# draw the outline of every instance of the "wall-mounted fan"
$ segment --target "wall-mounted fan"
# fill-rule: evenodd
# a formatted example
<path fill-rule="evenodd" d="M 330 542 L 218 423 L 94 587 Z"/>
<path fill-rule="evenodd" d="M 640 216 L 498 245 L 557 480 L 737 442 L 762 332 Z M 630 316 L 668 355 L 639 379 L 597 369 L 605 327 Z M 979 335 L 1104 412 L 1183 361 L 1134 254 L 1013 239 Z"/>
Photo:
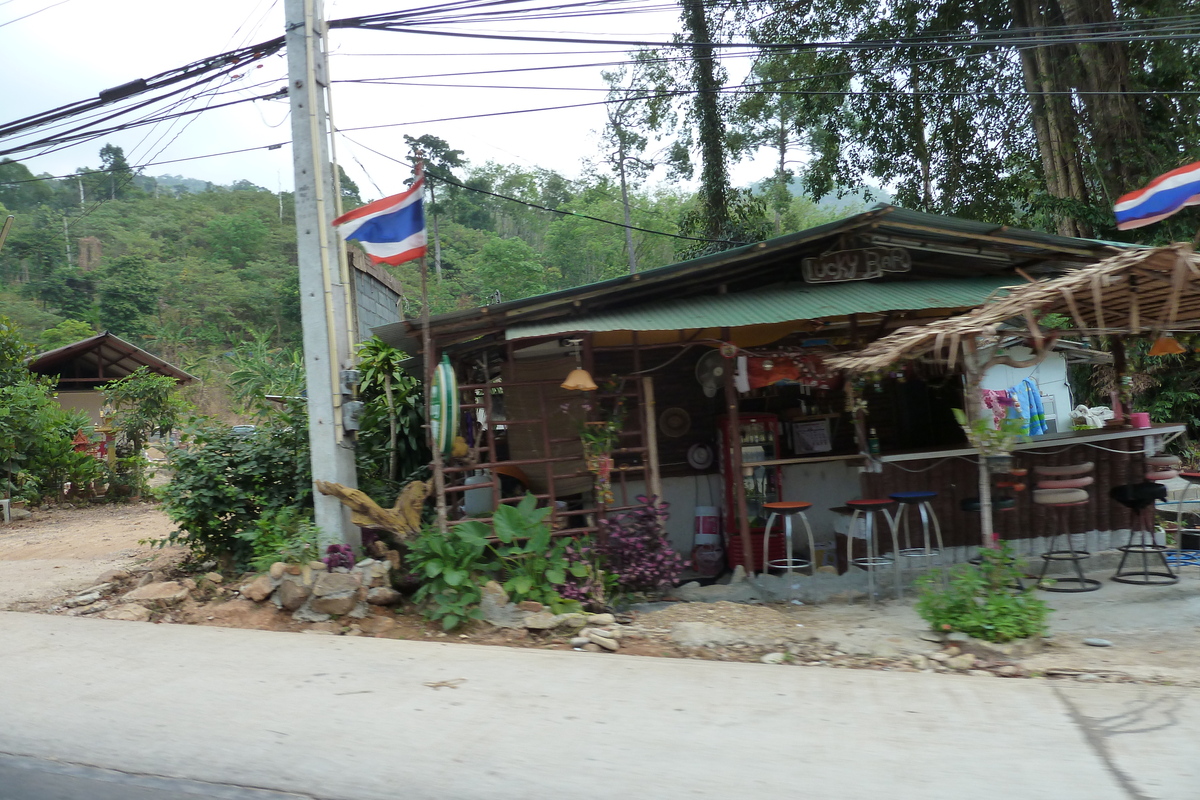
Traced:
<path fill-rule="evenodd" d="M 713 350 L 701 356 L 696 365 L 696 377 L 701 386 L 706 397 L 714 397 L 723 384 L 723 378 L 726 367 L 724 358 L 719 350 Z"/>

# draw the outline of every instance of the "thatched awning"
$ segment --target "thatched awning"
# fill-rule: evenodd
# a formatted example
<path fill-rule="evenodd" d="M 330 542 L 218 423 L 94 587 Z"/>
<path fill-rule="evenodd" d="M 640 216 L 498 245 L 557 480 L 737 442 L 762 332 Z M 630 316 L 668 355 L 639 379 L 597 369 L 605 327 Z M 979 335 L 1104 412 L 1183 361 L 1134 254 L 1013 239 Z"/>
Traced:
<path fill-rule="evenodd" d="M 1065 330 L 1083 335 L 1132 334 L 1200 330 L 1200 258 L 1188 243 L 1180 243 L 1165 247 L 1125 252 L 1057 278 L 1016 286 L 1005 296 L 965 314 L 918 327 L 904 327 L 861 350 L 826 360 L 829 366 L 857 373 L 884 370 L 897 363 L 924 357 L 944 361 L 952 367 L 962 362 L 970 350 L 1001 336 L 1001 326 L 1010 321 L 1025 328 L 1037 346 L 1053 335 L 1042 327 L 1045 315 L 1058 314 L 1068 319 Z M 1064 332 L 1063 325 L 1055 325 L 1056 332 Z"/>

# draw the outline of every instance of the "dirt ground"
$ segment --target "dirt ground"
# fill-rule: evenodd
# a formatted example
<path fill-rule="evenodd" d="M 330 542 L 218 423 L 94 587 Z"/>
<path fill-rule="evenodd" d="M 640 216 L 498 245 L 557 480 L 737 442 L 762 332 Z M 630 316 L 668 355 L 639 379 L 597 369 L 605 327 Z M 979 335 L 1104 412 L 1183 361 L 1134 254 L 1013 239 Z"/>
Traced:
<path fill-rule="evenodd" d="M 144 503 L 36 510 L 32 519 L 0 525 L 0 610 L 21 610 L 93 585 L 97 576 L 108 570 L 121 568 L 156 555 L 158 551 L 139 544 L 139 540 L 162 538 L 174 527 L 155 505 Z"/>
<path fill-rule="evenodd" d="M 372 607 L 371 615 L 361 620 L 302 624 L 269 603 L 255 603 L 238 595 L 236 578 L 217 584 L 176 573 L 182 551 L 153 549 L 138 540 L 161 538 L 173 528 L 154 504 L 133 504 L 38 511 L 32 520 L 0 526 L 0 609 L 86 615 L 89 609 L 69 608 L 61 601 L 94 583 L 103 572 L 120 569 L 131 573 L 111 590 L 110 603 L 149 572 L 154 580 L 170 578 L 190 583 L 191 597 L 179 605 L 152 617 L 158 622 L 405 639 L 426 639 L 549 649 L 570 649 L 569 636 L 496 628 L 481 622 L 448 634 L 424 622 L 410 605 L 393 612 Z M 926 639 L 927 628 L 908 599 L 877 604 L 747 605 L 728 603 L 653 603 L 633 607 L 623 618 L 620 654 L 749 661 L 775 654 L 785 663 L 856 668 L 950 671 L 938 659 L 953 651 Z M 1042 653 L 1018 659 L 994 659 L 981 663 L 980 675 L 1038 675 L 1080 680 L 1142 681 L 1200 686 L 1200 568 L 1187 567 L 1178 585 L 1167 587 L 1136 587 L 1104 581 L 1101 591 L 1079 595 L 1040 593 L 1052 607 L 1050 639 Z M 1088 637 L 1109 640 L 1113 646 L 1100 648 L 1082 644 Z"/>

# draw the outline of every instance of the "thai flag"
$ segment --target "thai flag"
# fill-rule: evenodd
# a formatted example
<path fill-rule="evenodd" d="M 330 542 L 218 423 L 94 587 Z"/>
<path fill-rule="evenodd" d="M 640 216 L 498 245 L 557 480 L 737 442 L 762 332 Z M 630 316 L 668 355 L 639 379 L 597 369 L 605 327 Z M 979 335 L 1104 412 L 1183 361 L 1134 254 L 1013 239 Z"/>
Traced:
<path fill-rule="evenodd" d="M 1114 207 L 1118 230 L 1125 230 L 1145 226 L 1167 218 L 1186 206 L 1200 204 L 1200 161 L 1169 172 L 1156 178 L 1143 188 L 1119 197 Z"/>
<path fill-rule="evenodd" d="M 384 263 L 395 266 L 425 256 L 427 244 L 423 211 L 424 176 L 422 168 L 418 167 L 415 180 L 410 189 L 400 194 L 380 199 L 342 215 L 332 222 L 342 239 L 359 241 L 373 263 Z"/>

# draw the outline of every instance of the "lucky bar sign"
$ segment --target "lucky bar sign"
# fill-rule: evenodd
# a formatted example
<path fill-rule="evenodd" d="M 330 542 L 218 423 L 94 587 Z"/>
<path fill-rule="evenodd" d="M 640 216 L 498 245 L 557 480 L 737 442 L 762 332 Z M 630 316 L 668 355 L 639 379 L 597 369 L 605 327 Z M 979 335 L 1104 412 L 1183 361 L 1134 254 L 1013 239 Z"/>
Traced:
<path fill-rule="evenodd" d="M 802 273 L 804 281 L 810 283 L 827 283 L 866 280 L 880 277 L 885 273 L 902 273 L 911 271 L 911 258 L 904 248 L 873 247 L 838 251 L 825 253 L 815 258 L 802 259 Z"/>

